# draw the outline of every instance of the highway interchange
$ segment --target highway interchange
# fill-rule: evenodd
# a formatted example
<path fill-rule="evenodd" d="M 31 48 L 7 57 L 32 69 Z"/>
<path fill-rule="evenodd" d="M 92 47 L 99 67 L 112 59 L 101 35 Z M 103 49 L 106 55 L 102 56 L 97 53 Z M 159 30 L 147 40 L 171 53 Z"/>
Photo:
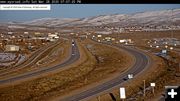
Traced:
<path fill-rule="evenodd" d="M 59 42 L 55 43 L 54 43 L 50 45 L 48 45 L 37 50 L 26 60 L 23 62 L 17 65 L 13 66 L 13 68 L 10 68 L 6 69 L 3 71 L 2 72 L 0 75 L 0 77 L 4 76 L 10 73 L 11 73 L 16 70 L 16 71 L 26 67 L 30 66 L 36 62 L 39 58 L 40 56 L 41 58 L 41 55 L 49 49 L 50 49 L 57 46 L 57 45 L 61 43 Z"/>
<path fill-rule="evenodd" d="M 84 100 L 97 95 L 99 93 L 106 92 L 104 91 L 110 90 L 115 87 L 119 86 L 124 82 L 125 82 L 124 78 L 127 78 L 127 75 L 131 73 L 132 74 L 136 75 L 143 71 L 146 68 L 151 64 L 151 58 L 144 53 L 140 51 L 133 48 L 120 46 L 116 46 L 126 51 L 131 54 L 135 57 L 135 62 L 133 66 L 122 74 L 121 74 L 115 78 L 111 79 L 111 80 L 99 85 L 95 87 L 93 87 L 85 91 L 80 92 L 76 94 L 68 96 L 64 98 L 59 99 L 57 100 L 64 101 L 75 101 Z M 36 77 L 42 74 L 57 70 L 60 68 L 64 68 L 63 67 L 68 65 L 71 64 L 76 61 L 80 58 L 80 54 L 76 43 L 75 41 L 73 45 L 72 43 L 72 48 L 70 57 L 65 61 L 62 63 L 52 67 L 48 67 L 26 73 L 16 76 L 5 79 L 0 80 L 0 83 L 1 85 L 10 83 L 25 79 L 33 77 Z"/>
<path fill-rule="evenodd" d="M 80 55 L 76 44 L 74 45 L 73 45 L 71 50 L 71 54 L 74 54 L 72 55 L 64 62 L 55 66 L 51 67 L 49 67 L 43 68 L 39 70 L 33 71 L 26 73 L 13 77 L 1 80 L 0 81 L 1 86 L 3 84 L 11 83 L 16 81 L 25 79 L 33 77 L 36 77 L 44 73 L 47 73 L 51 71 L 54 71 L 67 65 L 71 64 L 77 60 L 79 59 Z"/>

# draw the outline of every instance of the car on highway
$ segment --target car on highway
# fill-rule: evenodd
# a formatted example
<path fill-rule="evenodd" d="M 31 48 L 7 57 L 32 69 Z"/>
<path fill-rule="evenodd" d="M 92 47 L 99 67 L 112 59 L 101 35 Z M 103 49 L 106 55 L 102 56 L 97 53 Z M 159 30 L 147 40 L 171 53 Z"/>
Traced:
<path fill-rule="evenodd" d="M 72 43 L 72 47 L 73 46 L 76 44 Z"/>
<path fill-rule="evenodd" d="M 72 46 L 76 45 L 75 44 L 75 41 L 73 39 L 72 41 Z"/>

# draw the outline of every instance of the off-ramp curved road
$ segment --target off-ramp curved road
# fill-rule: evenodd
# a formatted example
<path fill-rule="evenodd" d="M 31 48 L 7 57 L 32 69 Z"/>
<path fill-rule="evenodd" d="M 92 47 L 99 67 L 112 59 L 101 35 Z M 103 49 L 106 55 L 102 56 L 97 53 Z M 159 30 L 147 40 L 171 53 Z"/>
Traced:
<path fill-rule="evenodd" d="M 135 49 L 131 48 L 129 48 L 121 47 L 121 48 L 130 53 L 133 55 L 134 55 L 135 59 L 135 63 L 129 70 L 122 74 L 121 74 L 117 77 L 111 80 L 97 86 L 89 89 L 85 91 L 80 92 L 80 93 L 68 96 L 65 98 L 58 99 L 58 100 L 63 101 L 78 101 L 87 99 L 96 95 L 99 93 L 104 92 L 104 91 L 112 89 L 113 87 L 117 87 L 118 86 L 122 83 L 124 82 L 124 78 L 127 78 L 127 75 L 130 73 L 134 74 L 134 76 L 141 72 L 146 68 L 148 67 L 151 62 L 150 56 L 149 58 L 146 54 L 145 54 Z M 118 47 L 120 47 L 119 45 Z"/>
<path fill-rule="evenodd" d="M 26 73 L 20 75 L 5 79 L 1 80 L 0 81 L 0 85 L 5 84 L 11 83 L 16 81 L 21 80 L 28 78 L 35 77 L 45 73 L 49 73 L 48 72 L 56 70 L 65 66 L 71 64 L 77 60 L 78 60 L 80 56 L 79 51 L 77 45 L 78 44 L 74 44 L 74 47 L 72 44 L 72 48 L 70 56 L 66 61 L 62 63 L 52 67 L 49 67 L 43 68 L 39 70 L 33 71 Z"/>

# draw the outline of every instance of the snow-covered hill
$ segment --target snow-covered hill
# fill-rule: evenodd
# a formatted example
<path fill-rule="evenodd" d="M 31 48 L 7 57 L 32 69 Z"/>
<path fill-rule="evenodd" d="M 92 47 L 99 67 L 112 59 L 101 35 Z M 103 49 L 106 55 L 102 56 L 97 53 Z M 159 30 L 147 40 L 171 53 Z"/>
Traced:
<path fill-rule="evenodd" d="M 171 25 L 173 24 L 180 25 L 180 9 L 174 9 L 173 11 L 171 10 L 152 11 L 140 12 L 141 13 L 127 14 L 117 14 L 107 15 L 103 15 L 92 17 L 78 19 L 72 18 L 47 18 L 37 19 L 35 20 L 22 23 L 21 24 L 31 25 L 48 26 L 54 27 L 71 26 L 81 26 L 79 27 L 86 26 L 92 26 L 109 25 L 120 26 L 137 25 Z"/>
<path fill-rule="evenodd" d="M 68 22 L 72 22 L 77 20 L 79 19 L 67 18 L 44 18 L 40 19 L 37 19 L 35 20 L 22 23 L 21 24 L 31 25 L 44 26 L 55 26 L 70 23 Z"/>

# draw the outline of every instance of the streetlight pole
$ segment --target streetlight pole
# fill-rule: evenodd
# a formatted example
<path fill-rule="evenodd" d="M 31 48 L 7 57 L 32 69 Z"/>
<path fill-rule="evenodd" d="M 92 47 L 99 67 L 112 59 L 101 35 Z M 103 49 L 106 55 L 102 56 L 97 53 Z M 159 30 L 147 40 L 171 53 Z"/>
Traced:
<path fill-rule="evenodd" d="M 178 70 L 178 73 L 180 74 L 180 62 L 179 62 L 179 70 Z M 180 56 L 180 52 L 179 52 L 179 56 Z M 180 61 L 180 60 L 179 61 Z"/>
<path fill-rule="evenodd" d="M 172 22 L 171 25 L 172 23 L 171 27 L 172 25 L 171 30 L 171 38 L 173 38 L 173 8 L 171 11 L 171 19 Z"/>

